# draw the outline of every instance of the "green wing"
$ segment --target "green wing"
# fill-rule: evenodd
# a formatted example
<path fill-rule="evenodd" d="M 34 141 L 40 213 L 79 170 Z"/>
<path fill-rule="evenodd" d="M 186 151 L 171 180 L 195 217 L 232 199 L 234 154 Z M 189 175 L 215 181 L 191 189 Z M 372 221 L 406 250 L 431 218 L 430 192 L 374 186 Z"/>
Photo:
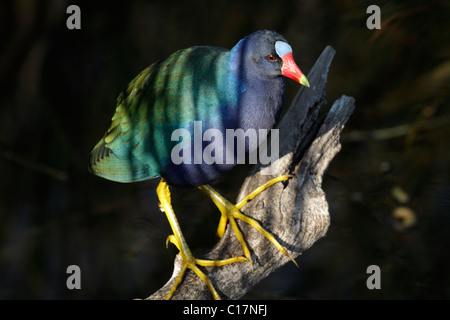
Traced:
<path fill-rule="evenodd" d="M 89 167 L 91 172 L 106 179 L 121 182 L 133 182 L 154 178 L 160 176 L 160 171 L 170 159 L 171 149 L 179 142 L 171 140 L 171 133 L 178 128 L 188 128 L 196 120 L 204 120 L 213 115 L 215 110 L 227 102 L 227 93 L 217 89 L 226 75 L 225 63 L 227 51 L 225 49 L 206 47 L 195 47 L 178 51 L 164 61 L 156 63 L 144 70 L 131 82 L 126 90 L 118 97 L 116 111 L 112 118 L 110 127 L 105 135 L 92 150 L 90 156 Z"/>
<path fill-rule="evenodd" d="M 150 76 L 159 64 L 154 64 L 140 73 L 129 85 L 127 89 L 118 97 L 116 110 L 112 118 L 110 127 L 103 138 L 96 145 L 91 152 L 89 162 L 89 168 L 91 172 L 106 179 L 121 182 L 131 182 L 144 180 L 153 178 L 158 176 L 158 172 L 152 169 L 157 166 L 151 164 L 156 160 L 146 157 L 150 159 L 144 159 L 139 155 L 143 152 L 141 142 L 145 141 L 149 135 L 148 129 L 146 125 L 147 121 L 145 112 L 139 112 L 139 107 L 142 102 L 142 93 Z"/>

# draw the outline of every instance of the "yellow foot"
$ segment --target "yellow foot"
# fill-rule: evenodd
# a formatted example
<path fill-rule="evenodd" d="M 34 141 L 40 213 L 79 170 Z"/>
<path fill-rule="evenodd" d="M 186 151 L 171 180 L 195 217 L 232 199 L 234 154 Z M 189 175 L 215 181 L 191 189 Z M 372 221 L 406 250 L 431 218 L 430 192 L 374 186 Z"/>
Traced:
<path fill-rule="evenodd" d="M 245 241 L 244 237 L 237 224 L 236 219 L 239 219 L 249 224 L 255 228 L 265 236 L 270 241 L 286 256 L 298 267 L 298 265 L 285 248 L 276 240 L 274 236 L 263 228 L 258 221 L 241 213 L 240 209 L 257 195 L 274 184 L 282 181 L 286 181 L 294 175 L 283 175 L 276 178 L 272 179 L 260 186 L 244 197 L 241 201 L 234 205 L 227 200 L 211 187 L 208 184 L 198 187 L 211 198 L 221 212 L 221 217 L 217 231 L 217 236 L 221 237 L 223 236 L 228 220 L 233 229 L 238 240 L 243 248 L 244 254 L 248 261 L 252 264 L 251 254 Z"/>
<path fill-rule="evenodd" d="M 208 276 L 205 275 L 198 266 L 222 266 L 230 263 L 246 261 L 246 258 L 241 256 L 231 258 L 222 260 L 210 260 L 198 259 L 194 258 L 189 249 L 184 251 L 180 242 L 174 235 L 170 235 L 166 241 L 166 246 L 170 242 L 174 244 L 180 251 L 183 263 L 180 272 L 177 277 L 167 297 L 166 298 L 167 300 L 171 299 L 177 288 L 182 281 L 183 277 L 185 273 L 188 268 L 194 271 L 206 284 L 210 290 L 215 300 L 221 300 L 220 296 L 217 292 Z"/>
<path fill-rule="evenodd" d="M 171 227 L 174 234 L 169 236 L 166 241 L 166 247 L 169 242 L 173 243 L 178 249 L 182 258 L 183 263 L 182 264 L 181 270 L 175 281 L 175 282 L 166 298 L 167 300 L 171 299 L 182 280 L 185 273 L 188 268 L 194 271 L 206 284 L 210 290 L 215 300 L 220 300 L 220 297 L 208 276 L 203 273 L 198 266 L 222 266 L 230 263 L 247 261 L 245 257 L 240 256 L 222 260 L 206 260 L 194 258 L 186 242 L 172 207 L 171 202 L 170 190 L 164 179 L 161 180 L 157 188 L 157 194 L 160 201 L 160 210 L 166 214 Z"/>

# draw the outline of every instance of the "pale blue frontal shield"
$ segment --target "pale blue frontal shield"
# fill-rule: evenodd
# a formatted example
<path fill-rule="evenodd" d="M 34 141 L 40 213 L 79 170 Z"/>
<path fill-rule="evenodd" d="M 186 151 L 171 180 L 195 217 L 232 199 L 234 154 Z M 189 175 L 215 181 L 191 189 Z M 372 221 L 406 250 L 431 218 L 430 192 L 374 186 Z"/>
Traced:
<path fill-rule="evenodd" d="M 278 57 L 282 57 L 287 54 L 292 52 L 292 50 L 291 46 L 287 43 L 283 41 L 276 41 L 275 46 L 276 53 L 280 56 Z"/>

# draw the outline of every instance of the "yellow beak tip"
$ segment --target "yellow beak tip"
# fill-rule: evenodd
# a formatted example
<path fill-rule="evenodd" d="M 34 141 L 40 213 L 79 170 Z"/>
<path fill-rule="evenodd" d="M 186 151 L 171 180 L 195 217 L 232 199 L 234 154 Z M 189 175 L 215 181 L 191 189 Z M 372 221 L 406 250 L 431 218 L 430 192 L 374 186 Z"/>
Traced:
<path fill-rule="evenodd" d="M 307 87 L 310 87 L 309 81 L 307 79 L 305 75 L 302 75 L 299 80 L 299 83 Z"/>

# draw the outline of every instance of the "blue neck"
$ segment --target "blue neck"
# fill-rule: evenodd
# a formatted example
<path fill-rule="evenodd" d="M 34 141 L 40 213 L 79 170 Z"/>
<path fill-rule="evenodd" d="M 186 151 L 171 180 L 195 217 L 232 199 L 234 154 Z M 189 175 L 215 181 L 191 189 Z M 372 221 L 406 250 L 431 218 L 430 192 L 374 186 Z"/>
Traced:
<path fill-rule="evenodd" d="M 235 92 L 239 92 L 238 104 L 235 116 L 236 121 L 242 129 L 246 130 L 250 128 L 257 129 L 269 129 L 273 128 L 278 120 L 284 101 L 284 92 L 285 86 L 284 77 L 281 76 L 275 79 L 261 79 L 256 76 L 258 70 L 255 70 L 256 66 L 252 63 L 248 57 L 248 38 L 246 37 L 238 42 L 231 50 L 228 57 L 229 69 L 228 82 L 230 86 Z"/>

